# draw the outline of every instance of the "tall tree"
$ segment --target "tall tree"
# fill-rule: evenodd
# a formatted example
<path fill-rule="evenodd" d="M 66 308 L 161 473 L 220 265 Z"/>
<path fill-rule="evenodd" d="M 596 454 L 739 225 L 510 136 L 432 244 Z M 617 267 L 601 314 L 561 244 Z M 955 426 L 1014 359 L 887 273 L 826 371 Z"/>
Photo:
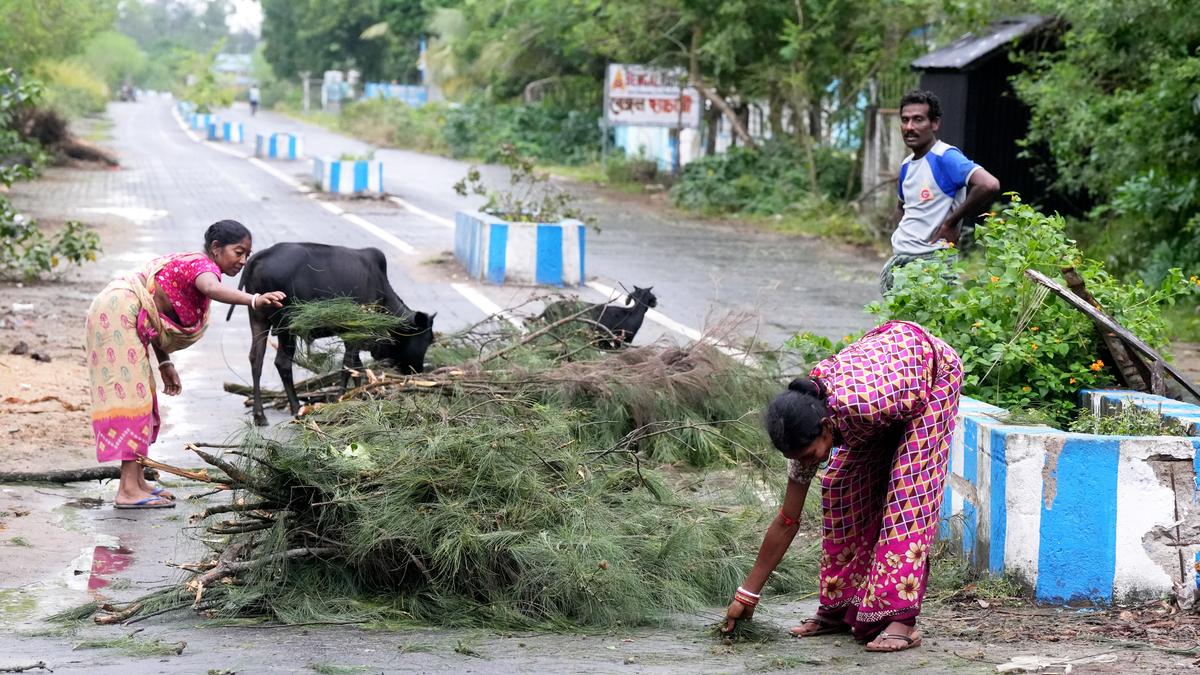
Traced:
<path fill-rule="evenodd" d="M 0 50 L 5 65 L 21 70 L 26 69 L 39 59 L 67 56 L 78 52 L 87 38 L 98 31 L 110 26 L 114 17 L 116 0 L 4 0 L 0 5 Z"/>
<path fill-rule="evenodd" d="M 263 0 L 263 37 L 267 44 L 265 56 L 280 77 L 293 77 L 303 70 L 317 73 L 330 69 L 357 68 L 366 79 L 412 81 L 417 77 L 418 44 L 428 16 L 422 0 Z"/>

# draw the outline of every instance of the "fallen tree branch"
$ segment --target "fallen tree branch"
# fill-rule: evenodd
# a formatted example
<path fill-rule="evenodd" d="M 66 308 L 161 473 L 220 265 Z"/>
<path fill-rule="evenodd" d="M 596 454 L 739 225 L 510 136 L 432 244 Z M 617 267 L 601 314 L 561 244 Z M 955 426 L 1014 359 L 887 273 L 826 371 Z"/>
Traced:
<path fill-rule="evenodd" d="M 479 360 L 477 363 L 481 365 L 497 358 L 515 349 L 527 344 L 559 327 L 578 319 L 592 310 L 592 306 L 589 305 L 583 309 L 569 316 L 549 324 L 544 327 L 525 336 L 520 340 L 509 345 Z"/>
<path fill-rule="evenodd" d="M 62 484 L 95 480 L 115 480 L 120 478 L 120 467 L 112 465 L 85 468 L 36 472 L 0 472 L 0 483 L 51 483 Z M 158 481 L 159 473 L 152 468 L 147 467 L 143 469 L 143 476 L 148 480 Z"/>
<path fill-rule="evenodd" d="M 33 670 L 46 670 L 50 672 L 54 672 L 45 663 L 44 661 L 40 661 L 33 664 L 21 666 L 12 666 L 0 667 L 0 672 L 18 673 Z"/>
<path fill-rule="evenodd" d="M 183 469 L 149 459 L 148 457 L 140 457 L 136 460 L 144 467 L 150 467 L 164 472 L 194 480 L 223 486 L 223 489 L 231 489 L 229 484 L 224 481 L 217 480 L 209 475 L 207 469 L 202 469 L 195 471 Z"/>

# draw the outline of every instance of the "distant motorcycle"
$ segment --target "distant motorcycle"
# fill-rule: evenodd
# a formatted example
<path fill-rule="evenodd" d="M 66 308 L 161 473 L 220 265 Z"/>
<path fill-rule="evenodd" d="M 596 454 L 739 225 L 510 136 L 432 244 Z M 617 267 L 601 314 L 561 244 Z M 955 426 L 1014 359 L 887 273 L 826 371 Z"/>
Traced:
<path fill-rule="evenodd" d="M 118 94 L 119 100 L 123 102 L 132 102 L 136 101 L 136 94 L 134 88 L 130 85 L 126 84 L 121 87 Z"/>

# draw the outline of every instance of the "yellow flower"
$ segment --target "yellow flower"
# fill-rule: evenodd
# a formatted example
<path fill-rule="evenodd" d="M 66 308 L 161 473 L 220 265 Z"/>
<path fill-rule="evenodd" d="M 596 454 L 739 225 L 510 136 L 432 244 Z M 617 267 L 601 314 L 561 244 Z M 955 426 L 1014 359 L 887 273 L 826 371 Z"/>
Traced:
<path fill-rule="evenodd" d="M 1037 332 L 1041 329 L 1037 326 L 1034 326 L 1030 328 L 1031 332 Z"/>
<path fill-rule="evenodd" d="M 1072 377 L 1070 378 L 1069 379 L 1069 384 L 1073 384 L 1072 385 L 1076 384 L 1076 378 Z"/>
<path fill-rule="evenodd" d="M 823 583 L 824 589 L 823 593 L 828 599 L 835 600 L 841 597 L 846 587 L 845 580 L 837 576 L 826 576 Z"/>
<path fill-rule="evenodd" d="M 911 542 L 908 551 L 905 552 L 905 559 L 916 568 L 920 568 L 923 564 L 926 558 L 927 552 L 927 545 L 920 542 Z"/>
<path fill-rule="evenodd" d="M 847 335 L 842 338 L 843 343 L 844 342 L 849 343 L 852 341 L 852 337 L 849 335 Z"/>
<path fill-rule="evenodd" d="M 1095 360 L 1089 367 L 1091 371 L 1098 372 L 1104 368 L 1104 362 L 1100 359 Z"/>
<path fill-rule="evenodd" d="M 917 599 L 919 592 L 919 582 L 915 575 L 910 574 L 906 577 L 900 579 L 899 583 L 897 583 L 895 587 L 899 595 L 902 599 L 911 601 Z"/>
<path fill-rule="evenodd" d="M 994 275 L 990 277 L 990 281 L 994 284 L 999 282 L 1000 281 L 1000 277 Z"/>
<path fill-rule="evenodd" d="M 983 323 L 981 320 L 977 320 L 973 325 L 974 328 L 978 328 L 982 327 Z"/>
<path fill-rule="evenodd" d="M 1031 346 L 1032 350 L 1037 350 L 1038 348 L 1038 344 L 1035 342 L 1036 343 L 1032 343 Z"/>
<path fill-rule="evenodd" d="M 1023 386 L 1021 390 L 1025 393 L 1030 393 L 1031 391 L 1031 387 L 1029 386 Z"/>

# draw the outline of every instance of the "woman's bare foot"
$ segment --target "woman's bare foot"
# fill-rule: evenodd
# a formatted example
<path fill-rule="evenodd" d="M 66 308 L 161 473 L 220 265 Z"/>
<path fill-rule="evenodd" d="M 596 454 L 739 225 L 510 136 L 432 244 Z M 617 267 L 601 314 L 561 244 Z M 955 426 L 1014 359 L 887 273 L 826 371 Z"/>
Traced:
<path fill-rule="evenodd" d="M 865 650 L 875 652 L 891 652 L 900 651 L 921 646 L 922 638 L 920 631 L 914 626 L 909 626 L 896 622 L 892 622 L 878 636 L 866 645 Z"/>
<path fill-rule="evenodd" d="M 807 619 L 801 625 L 791 628 L 790 632 L 794 637 L 803 638 L 838 633 L 848 632 L 850 628 L 846 623 L 831 621 L 817 617 L 812 617 Z"/>

